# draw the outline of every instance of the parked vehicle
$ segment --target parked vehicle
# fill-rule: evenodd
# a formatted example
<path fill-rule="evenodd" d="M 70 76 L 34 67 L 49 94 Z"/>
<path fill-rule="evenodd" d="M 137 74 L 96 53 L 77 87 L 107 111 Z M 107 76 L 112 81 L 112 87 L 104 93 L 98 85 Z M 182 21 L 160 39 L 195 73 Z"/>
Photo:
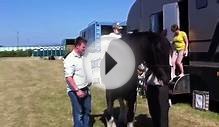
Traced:
<path fill-rule="evenodd" d="M 62 42 L 62 44 L 64 48 L 64 53 L 65 55 L 72 51 L 75 46 L 75 39 L 64 39 Z"/>
<path fill-rule="evenodd" d="M 113 31 L 112 27 L 115 22 L 101 22 L 93 21 L 95 22 L 91 22 L 85 29 L 81 30 L 80 35 L 81 36 L 87 40 L 88 42 L 88 44 L 94 43 L 96 44 L 93 44 L 95 49 L 99 49 L 100 51 L 100 43 L 98 43 L 98 38 L 99 40 L 102 35 L 107 35 L 111 33 L 112 31 L 113 33 Z M 123 31 L 126 31 L 126 22 L 119 23 L 121 24 L 119 25 L 123 26 Z"/>
<path fill-rule="evenodd" d="M 182 30 L 186 32 L 189 38 L 189 56 L 185 62 L 184 67 L 188 74 L 186 78 L 177 84 L 175 85 L 173 94 L 191 93 L 195 90 L 205 91 L 209 92 L 210 100 L 219 101 L 219 36 L 219 0 L 149 0 L 136 0 L 136 1 L 131 8 L 128 16 L 127 25 L 127 31 L 147 31 L 160 32 L 165 29 L 167 30 L 167 37 L 171 42 L 172 34 L 170 28 L 172 24 L 178 24 Z"/>

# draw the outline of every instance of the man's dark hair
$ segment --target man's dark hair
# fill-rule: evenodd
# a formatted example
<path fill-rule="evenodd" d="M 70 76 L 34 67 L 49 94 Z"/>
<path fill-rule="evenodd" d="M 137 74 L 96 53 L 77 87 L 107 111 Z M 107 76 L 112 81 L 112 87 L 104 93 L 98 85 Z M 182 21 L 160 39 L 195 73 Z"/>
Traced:
<path fill-rule="evenodd" d="M 81 38 L 80 36 L 76 38 L 75 42 L 75 46 L 80 45 L 82 43 L 87 44 L 87 40 L 82 37 Z"/>

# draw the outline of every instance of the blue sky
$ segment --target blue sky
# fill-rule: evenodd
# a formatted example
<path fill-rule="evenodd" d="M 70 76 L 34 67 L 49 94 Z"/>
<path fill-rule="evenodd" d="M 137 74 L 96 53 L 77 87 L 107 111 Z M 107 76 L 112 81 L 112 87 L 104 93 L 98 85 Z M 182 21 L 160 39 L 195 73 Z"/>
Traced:
<path fill-rule="evenodd" d="M 17 46 L 17 35 L 19 35 L 19 45 L 57 44 L 61 43 L 64 38 L 73 38 L 79 35 L 80 30 L 86 27 L 90 22 L 95 21 L 118 22 L 126 21 L 128 14 L 129 10 L 135 1 L 136 0 L 0 0 L 0 45 L 9 46 Z"/>

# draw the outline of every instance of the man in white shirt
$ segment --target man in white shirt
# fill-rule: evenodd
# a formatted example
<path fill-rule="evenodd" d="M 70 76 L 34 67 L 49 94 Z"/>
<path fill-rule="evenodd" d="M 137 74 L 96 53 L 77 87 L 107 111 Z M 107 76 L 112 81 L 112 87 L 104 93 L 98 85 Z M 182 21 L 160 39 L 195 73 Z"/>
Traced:
<path fill-rule="evenodd" d="M 77 37 L 79 38 L 76 38 L 75 47 L 72 52 L 68 54 L 68 55 L 64 60 L 64 74 L 66 79 L 67 85 L 67 91 L 71 101 L 72 107 L 72 112 L 74 124 L 74 127 L 90 127 L 90 122 L 91 102 L 91 97 L 88 86 L 87 74 L 86 73 L 84 63 L 85 65 L 83 56 L 85 52 L 87 41 L 81 37 Z"/>
<path fill-rule="evenodd" d="M 107 51 L 110 44 L 112 40 L 116 39 L 120 39 L 122 37 L 121 32 L 121 30 L 124 28 L 118 23 L 114 23 L 112 27 L 113 28 L 113 32 L 107 35 L 105 35 L 101 36 L 101 53 L 102 53 L 101 57 L 102 57 L 104 56 L 106 51 Z"/>
<path fill-rule="evenodd" d="M 121 30 L 124 28 L 118 23 L 114 23 L 116 24 L 113 24 L 112 28 L 113 26 L 113 32 L 109 34 L 110 37 L 119 38 L 121 38 Z"/>

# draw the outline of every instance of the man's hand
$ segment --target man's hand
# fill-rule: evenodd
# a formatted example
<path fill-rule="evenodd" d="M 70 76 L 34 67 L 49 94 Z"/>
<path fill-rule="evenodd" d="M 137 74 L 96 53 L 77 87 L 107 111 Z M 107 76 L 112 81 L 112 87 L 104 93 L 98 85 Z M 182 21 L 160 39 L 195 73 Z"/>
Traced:
<path fill-rule="evenodd" d="M 79 89 L 76 93 L 79 98 L 82 98 L 86 96 L 86 93 L 84 91 L 80 90 Z"/>

